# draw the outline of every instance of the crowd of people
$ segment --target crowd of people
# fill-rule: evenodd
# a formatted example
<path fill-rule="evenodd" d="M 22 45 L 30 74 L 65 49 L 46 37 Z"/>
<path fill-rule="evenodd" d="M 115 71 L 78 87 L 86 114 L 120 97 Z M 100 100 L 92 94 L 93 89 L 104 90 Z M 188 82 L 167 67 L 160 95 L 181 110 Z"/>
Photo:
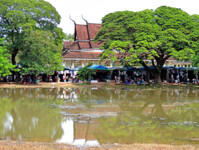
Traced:
<path fill-rule="evenodd" d="M 174 68 L 172 69 L 163 70 L 161 76 L 161 80 L 163 83 L 174 84 L 174 83 L 178 84 L 182 83 L 189 84 L 199 84 L 198 76 L 198 72 L 191 71 L 185 70 L 178 70 Z M 148 74 L 150 73 L 146 71 L 125 71 L 115 70 L 114 75 L 114 79 L 115 83 L 118 83 L 123 82 L 127 84 L 139 84 L 137 85 L 144 84 L 155 83 L 155 81 L 152 75 Z"/>
<path fill-rule="evenodd" d="M 155 81 L 148 71 L 144 70 L 128 71 L 118 70 L 114 70 L 112 71 L 108 70 L 100 73 L 99 70 L 94 77 L 89 80 L 98 80 L 98 82 L 106 81 L 107 80 L 111 80 L 115 82 L 116 83 L 137 84 L 139 85 L 144 84 L 155 83 Z M 20 75 L 20 74 L 12 76 L 7 76 L 1 79 L 1 81 L 8 82 L 14 81 L 16 82 L 20 82 L 24 84 L 28 84 L 42 82 L 64 82 L 79 83 L 83 82 L 78 78 L 77 72 L 78 74 L 78 71 L 66 70 L 62 71 L 55 71 L 53 75 L 42 74 L 37 76 L 31 75 Z M 175 83 L 180 84 L 180 83 L 193 84 L 199 84 L 198 76 L 198 72 L 196 71 L 180 70 L 173 68 L 171 69 L 162 70 L 161 79 L 163 83 L 171 83 L 171 84 Z"/>

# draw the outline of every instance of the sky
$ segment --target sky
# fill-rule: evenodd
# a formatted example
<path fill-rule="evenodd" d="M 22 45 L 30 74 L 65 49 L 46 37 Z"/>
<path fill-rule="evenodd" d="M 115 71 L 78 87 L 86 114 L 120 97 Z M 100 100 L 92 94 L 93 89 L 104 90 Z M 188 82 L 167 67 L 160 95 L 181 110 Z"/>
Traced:
<path fill-rule="evenodd" d="M 106 15 L 113 12 L 127 10 L 136 12 L 137 11 L 141 11 L 147 9 L 151 9 L 155 10 L 157 8 L 161 6 L 169 6 L 173 7 L 180 8 L 191 15 L 194 14 L 199 14 L 199 0 L 44 0 L 51 3 L 56 9 L 61 16 L 61 22 L 58 27 L 61 27 L 65 33 L 72 34 L 74 33 L 74 23 L 70 20 L 69 16 L 78 24 L 85 24 L 85 22 L 82 18 L 82 16 L 90 23 L 101 23 L 102 18 Z"/>

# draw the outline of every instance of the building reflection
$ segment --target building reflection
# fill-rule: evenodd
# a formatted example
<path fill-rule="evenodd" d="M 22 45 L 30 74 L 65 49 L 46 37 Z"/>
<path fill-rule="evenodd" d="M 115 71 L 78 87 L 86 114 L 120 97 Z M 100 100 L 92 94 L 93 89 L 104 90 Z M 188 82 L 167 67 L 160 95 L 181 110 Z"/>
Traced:
<path fill-rule="evenodd" d="M 94 125 L 89 123 L 89 122 L 82 124 L 75 122 L 74 122 L 72 118 L 66 118 L 61 124 L 63 131 L 62 137 L 56 141 L 59 143 L 66 143 L 71 145 L 82 146 L 97 146 L 101 145 L 99 143 L 93 135 L 92 133 L 88 133 L 94 131 L 96 127 L 92 126 Z"/>

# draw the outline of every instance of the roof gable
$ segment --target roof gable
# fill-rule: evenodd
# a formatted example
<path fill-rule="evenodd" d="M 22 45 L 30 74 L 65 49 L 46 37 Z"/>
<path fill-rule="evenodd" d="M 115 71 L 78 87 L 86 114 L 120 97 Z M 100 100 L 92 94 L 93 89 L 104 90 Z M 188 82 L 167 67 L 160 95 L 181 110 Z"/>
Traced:
<path fill-rule="evenodd" d="M 100 24 L 88 24 L 88 28 L 90 36 L 90 39 L 94 39 L 97 34 L 101 28 L 103 26 Z"/>
<path fill-rule="evenodd" d="M 75 40 L 89 40 L 88 34 L 87 27 L 86 25 L 77 25 L 76 23 L 75 28 L 75 38 L 76 36 Z"/>
<path fill-rule="evenodd" d="M 101 28 L 102 26 L 101 24 L 97 24 L 89 23 L 86 20 L 86 25 L 82 25 L 78 24 L 75 23 L 75 33 L 74 42 L 70 42 L 66 41 L 64 42 L 64 46 L 63 51 L 70 50 L 76 50 L 87 49 L 91 49 L 95 48 L 99 49 L 100 47 L 103 43 L 101 42 L 94 43 L 93 41 L 95 37 Z"/>

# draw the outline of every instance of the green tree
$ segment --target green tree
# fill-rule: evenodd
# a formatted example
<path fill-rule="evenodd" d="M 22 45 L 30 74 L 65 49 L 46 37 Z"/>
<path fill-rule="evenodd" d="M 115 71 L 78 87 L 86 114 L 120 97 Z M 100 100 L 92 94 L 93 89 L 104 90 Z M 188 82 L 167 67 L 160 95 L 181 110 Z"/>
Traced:
<path fill-rule="evenodd" d="M 24 45 L 23 50 L 20 54 L 19 56 L 20 60 L 20 63 L 22 67 L 22 73 L 27 74 L 32 73 L 35 75 L 42 72 L 47 74 L 51 74 L 54 72 L 52 71 L 59 70 L 62 66 L 62 61 L 61 50 L 55 43 L 54 38 L 51 32 L 47 31 L 42 31 L 36 30 L 38 31 L 33 31 L 28 35 L 24 41 Z"/>
<path fill-rule="evenodd" d="M 65 40 L 72 41 L 74 41 L 74 34 L 67 34 L 66 32 L 65 36 Z"/>
<path fill-rule="evenodd" d="M 198 41 L 199 29 L 198 31 L 199 22 L 194 17 L 179 9 L 170 7 L 163 6 L 156 9 L 155 11 L 151 10 L 146 10 L 138 12 L 126 11 L 111 13 L 102 18 L 102 24 L 103 26 L 94 40 L 99 41 L 104 41 L 102 48 L 105 50 L 101 58 L 109 58 L 113 60 L 119 59 L 122 63 L 131 65 L 136 63 L 140 63 L 142 65 L 151 73 L 156 80 L 157 84 L 161 82 L 160 76 L 161 74 L 161 70 L 166 60 L 170 58 L 174 58 L 180 60 L 192 60 L 195 55 L 195 52 L 198 47 Z M 150 60 L 152 65 L 154 69 L 150 69 L 145 60 Z M 116 57 L 115 51 L 121 55 L 117 59 Z"/>
<path fill-rule="evenodd" d="M 5 37 L 8 50 L 10 51 L 12 59 L 12 64 L 16 64 L 16 59 L 15 59 L 18 53 L 19 52 L 23 49 L 24 39 L 28 33 L 32 30 L 36 30 L 38 29 L 52 32 L 55 39 L 56 44 L 60 46 L 64 37 L 64 34 L 61 29 L 56 26 L 60 23 L 60 16 L 54 7 L 49 3 L 43 0 L 0 0 L 0 37 Z"/>
<path fill-rule="evenodd" d="M 14 69 L 15 66 L 11 64 L 10 59 L 9 60 L 10 55 L 9 55 L 5 46 L 4 45 L 3 39 L 0 39 L 0 76 L 4 76 L 12 74 L 11 73 L 10 71 Z"/>
<path fill-rule="evenodd" d="M 94 76 L 96 73 L 96 71 L 94 70 L 88 69 L 91 65 L 92 67 L 92 63 L 89 64 L 83 68 L 81 68 L 78 72 L 78 77 L 82 80 L 87 80 L 91 78 L 93 74 Z"/>

